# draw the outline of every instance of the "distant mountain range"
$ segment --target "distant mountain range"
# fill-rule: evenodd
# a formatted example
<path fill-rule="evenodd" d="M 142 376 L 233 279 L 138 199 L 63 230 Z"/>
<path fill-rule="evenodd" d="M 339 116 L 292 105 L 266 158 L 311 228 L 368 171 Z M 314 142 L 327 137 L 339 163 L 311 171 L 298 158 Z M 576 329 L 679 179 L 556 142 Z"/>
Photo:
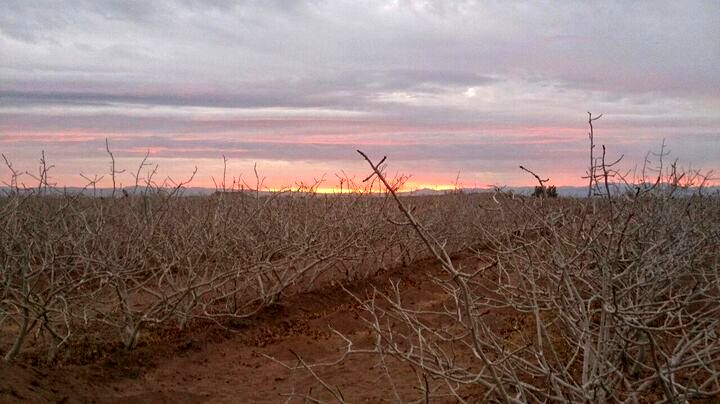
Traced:
<path fill-rule="evenodd" d="M 557 189 L 558 195 L 564 197 L 586 197 L 588 190 L 587 186 L 559 186 Z M 520 186 L 518 187 L 501 187 L 502 190 L 523 195 L 531 195 L 536 188 L 533 186 Z M 424 188 L 408 192 L 406 194 L 417 195 L 440 195 L 453 192 L 454 191 L 442 190 L 442 191 Z M 461 188 L 462 192 L 469 193 L 482 193 L 493 192 L 493 188 Z M 720 194 L 720 186 L 711 186 L 703 188 L 703 194 Z M 697 188 L 693 188 L 684 189 L 678 189 L 675 194 L 682 195 L 688 195 L 697 192 Z M 615 186 L 611 185 L 611 192 L 619 193 L 625 191 L 625 186 Z"/>
<path fill-rule="evenodd" d="M 44 195 L 60 195 L 64 193 L 75 194 L 81 193 L 86 196 L 107 197 L 112 195 L 112 188 L 98 188 L 67 187 L 63 188 L 49 188 Z M 568 197 L 583 197 L 587 195 L 587 187 L 579 186 L 558 186 L 557 191 L 559 196 Z M 179 194 L 183 196 L 200 196 L 218 193 L 215 188 L 193 187 L 187 187 L 180 190 Z M 452 190 L 437 190 L 424 188 L 408 191 L 400 191 L 404 195 L 417 196 L 440 195 L 456 192 Z M 531 195 L 535 188 L 534 186 L 521 186 L 517 187 L 501 187 L 502 191 L 512 192 L 523 195 Z M 117 188 L 115 192 L 116 197 L 121 197 L 125 195 L 141 194 L 145 188 L 138 188 L 136 192 L 134 187 Z M 493 192 L 494 188 L 460 188 L 463 193 L 484 193 Z M 713 194 L 720 195 L 720 186 L 703 187 L 703 193 L 707 195 Z M 696 192 L 697 188 L 675 191 L 678 196 L 690 195 Z M 5 186 L 0 186 L 0 196 L 9 194 L 13 188 Z M 27 193 L 38 193 L 38 188 L 29 188 L 20 192 Z M 264 196 L 272 194 L 272 191 L 260 191 L 260 195 Z M 245 194 L 255 195 L 255 190 L 244 190 Z M 622 187 L 614 187 L 615 192 L 621 192 L 626 188 Z M 240 194 L 240 191 L 226 191 L 227 194 Z M 165 188 L 167 192 L 172 192 L 173 188 Z"/>

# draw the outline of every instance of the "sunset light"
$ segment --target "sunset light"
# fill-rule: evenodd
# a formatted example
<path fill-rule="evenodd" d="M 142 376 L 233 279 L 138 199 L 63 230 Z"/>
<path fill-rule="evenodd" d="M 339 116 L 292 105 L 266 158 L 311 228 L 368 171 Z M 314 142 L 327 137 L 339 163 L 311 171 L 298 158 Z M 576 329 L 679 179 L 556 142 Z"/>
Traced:
<path fill-rule="evenodd" d="M 720 0 L 0 0 L 0 403 L 87 402 L 130 403 L 720 403 Z"/>
<path fill-rule="evenodd" d="M 55 168 L 51 175 L 59 185 L 82 185 L 82 173 L 107 173 L 104 139 L 108 139 L 121 168 L 130 170 L 147 152 L 162 176 L 181 176 L 199 169 L 193 185 L 206 187 L 220 174 L 217 163 L 224 155 L 237 172 L 249 173 L 257 162 L 270 187 L 277 188 L 343 172 L 357 176 L 366 174 L 354 151 L 359 147 L 376 156 L 388 155 L 391 170 L 410 174 L 419 188 L 445 188 L 460 172 L 466 186 L 529 185 L 533 180 L 516 168 L 521 164 L 531 165 L 557 185 L 581 185 L 588 153 L 586 111 L 605 114 L 597 124 L 597 138 L 611 156 L 624 155 L 625 168 L 632 169 L 664 142 L 682 166 L 719 170 L 720 138 L 719 59 L 718 42 L 706 39 L 720 37 L 717 8 L 709 3 L 608 4 L 599 15 L 586 5 L 571 3 L 548 6 L 532 2 L 509 5 L 477 1 L 427 1 L 213 2 L 204 6 L 171 1 L 111 3 L 76 12 L 67 7 L 15 2 L 6 5 L 0 19 L 0 151 L 24 171 L 34 169 L 43 149 Z"/>

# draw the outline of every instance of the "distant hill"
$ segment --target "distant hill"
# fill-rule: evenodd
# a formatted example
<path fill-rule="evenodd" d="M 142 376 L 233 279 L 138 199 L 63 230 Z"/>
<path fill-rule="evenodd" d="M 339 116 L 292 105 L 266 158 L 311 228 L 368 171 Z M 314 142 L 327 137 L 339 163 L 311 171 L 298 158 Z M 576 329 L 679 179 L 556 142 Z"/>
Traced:
<path fill-rule="evenodd" d="M 48 189 L 46 195 L 50 196 L 66 194 L 82 194 L 86 196 L 107 197 L 112 196 L 112 189 L 106 188 L 98 188 L 66 187 Z M 587 187 L 577 186 L 561 186 L 556 188 L 560 197 L 585 197 L 587 193 Z M 178 194 L 184 196 L 200 196 L 218 193 L 215 188 L 195 187 L 187 187 L 181 189 Z M 425 188 L 407 191 L 401 191 L 402 195 L 417 196 L 428 196 L 450 194 L 455 190 L 437 190 Z M 523 195 L 532 195 L 535 186 L 521 186 L 519 187 L 501 187 L 505 191 L 512 192 Z M 127 187 L 116 189 L 116 197 L 121 197 L 125 195 L 142 194 L 145 189 L 141 188 Z M 462 193 L 485 193 L 492 192 L 493 188 L 461 188 Z M 704 194 L 720 194 L 720 186 L 710 186 L 703 189 Z M 675 194 L 682 196 L 693 194 L 697 189 L 691 188 L 687 190 L 680 190 Z M 9 194 L 12 189 L 6 186 L 0 186 L 0 196 Z M 39 192 L 37 188 L 29 188 L 20 192 L 31 194 Z M 246 195 L 255 195 L 255 190 L 243 190 Z M 261 196 L 271 195 L 271 191 L 259 191 Z M 241 191 L 229 191 L 225 194 L 240 195 Z M 166 188 L 165 191 L 172 192 L 173 188 Z M 293 192 L 293 196 L 304 193 Z M 625 187 L 616 187 L 621 191 Z"/>

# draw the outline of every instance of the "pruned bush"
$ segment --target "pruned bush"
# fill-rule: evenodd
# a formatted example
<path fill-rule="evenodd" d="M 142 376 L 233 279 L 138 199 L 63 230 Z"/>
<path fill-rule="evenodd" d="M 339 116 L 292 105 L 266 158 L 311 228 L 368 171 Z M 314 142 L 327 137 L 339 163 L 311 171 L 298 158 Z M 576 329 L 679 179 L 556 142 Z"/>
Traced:
<path fill-rule="evenodd" d="M 717 198 L 698 195 L 676 198 L 673 186 L 657 186 L 654 192 L 636 193 L 634 199 L 607 194 L 605 199 L 569 199 L 550 204 L 538 204 L 499 193 L 493 198 L 497 205 L 496 215 L 501 216 L 498 227 L 478 226 L 484 247 L 475 249 L 480 264 L 465 270 L 452 259 L 441 243 L 394 193 L 396 204 L 445 272 L 445 277 L 434 278 L 438 288 L 447 294 L 447 300 L 441 308 L 421 308 L 404 302 L 399 284 L 392 284 L 390 294 L 376 289 L 369 298 L 355 297 L 367 312 L 366 322 L 375 336 L 373 348 L 356 349 L 349 337 L 345 355 L 373 352 L 379 356 L 389 378 L 393 378 L 385 358 L 391 357 L 413 367 L 419 375 L 416 400 L 451 396 L 458 401 L 481 393 L 482 401 L 526 402 L 593 402 L 663 400 L 677 402 L 714 397 L 720 393 L 720 208 Z M 378 178 L 383 176 L 374 163 L 365 156 Z M 513 320 L 513 327 L 500 326 Z"/>
<path fill-rule="evenodd" d="M 88 338 L 115 341 L 132 350 L 149 330 L 168 328 L 184 329 L 199 321 L 230 327 L 235 320 L 249 317 L 282 300 L 285 295 L 307 291 L 329 283 L 365 278 L 381 270 L 407 264 L 424 255 L 423 245 L 411 229 L 394 226 L 391 221 L 400 220 L 387 202 L 387 194 L 373 190 L 374 183 L 359 187 L 348 180 L 344 182 L 351 192 L 332 196 L 316 194 L 316 184 L 285 192 L 262 192 L 260 179 L 252 187 L 234 184 L 211 196 L 182 196 L 186 180 L 171 188 L 136 177 L 136 187 L 107 192 L 105 196 L 89 196 L 92 192 L 70 194 L 49 185 L 47 171 L 39 175 L 37 188 L 20 187 L 19 173 L 7 162 L 11 175 L 6 195 L 0 197 L 0 353 L 9 361 L 25 354 L 53 362 L 71 356 L 71 348 Z M 418 204 L 416 211 L 439 237 L 445 238 L 449 251 L 463 249 L 470 245 L 474 229 L 466 224 L 489 216 L 479 208 L 464 209 L 475 205 L 473 196 L 458 194 L 438 199 L 425 197 L 413 198 Z M 113 173 L 120 173 L 113 163 Z"/>

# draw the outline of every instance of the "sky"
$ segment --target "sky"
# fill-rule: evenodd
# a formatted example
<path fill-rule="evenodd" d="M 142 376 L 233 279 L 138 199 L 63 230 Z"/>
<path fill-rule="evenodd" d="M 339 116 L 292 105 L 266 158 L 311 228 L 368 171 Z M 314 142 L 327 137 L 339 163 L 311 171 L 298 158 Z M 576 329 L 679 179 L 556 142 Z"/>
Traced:
<path fill-rule="evenodd" d="M 361 180 L 369 171 L 356 148 L 376 159 L 388 156 L 388 173 L 411 175 L 409 187 L 445 187 L 456 182 L 465 187 L 532 185 L 534 179 L 517 167 L 522 164 L 558 185 L 581 185 L 588 162 L 587 111 L 605 115 L 595 123 L 595 143 L 606 145 L 610 157 L 624 156 L 624 169 L 641 165 L 647 152 L 659 149 L 663 140 L 680 167 L 720 171 L 720 4 L 716 1 L 555 1 L 325 0 L 203 1 L 89 0 L 59 1 L 3 0 L 0 6 L 0 150 L 18 171 L 36 173 L 42 151 L 51 165 L 50 181 L 60 185 L 83 185 L 83 177 L 104 176 L 100 184 L 109 185 L 110 164 L 105 149 L 106 138 L 115 157 L 121 183 L 130 184 L 142 158 L 159 167 L 156 178 L 185 179 L 198 167 L 192 186 L 210 186 L 222 176 L 224 155 L 227 159 L 227 178 L 254 180 L 253 166 L 273 189 L 323 179 L 323 188 L 338 186 L 337 173 Z M 1 166 L 0 181 L 9 181 L 9 169 Z M 35 183 L 27 173 L 21 181 Z"/>

